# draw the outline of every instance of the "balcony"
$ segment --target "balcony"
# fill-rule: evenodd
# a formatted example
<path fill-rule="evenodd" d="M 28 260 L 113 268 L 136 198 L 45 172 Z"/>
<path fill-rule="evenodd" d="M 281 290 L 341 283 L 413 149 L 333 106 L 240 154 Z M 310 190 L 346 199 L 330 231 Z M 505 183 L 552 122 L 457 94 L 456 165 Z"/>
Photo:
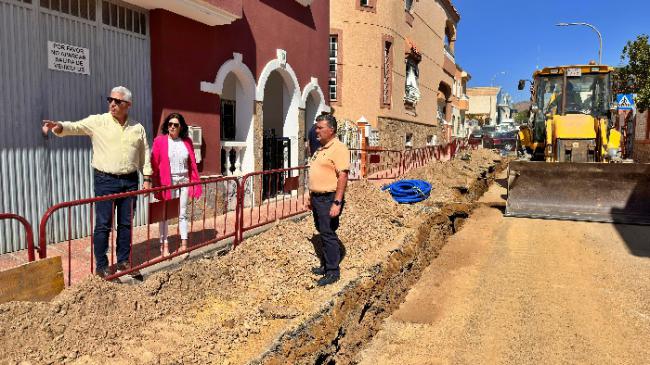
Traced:
<path fill-rule="evenodd" d="M 451 49 L 450 45 L 446 44 L 444 46 L 444 52 L 446 57 L 450 59 L 454 64 L 455 62 L 455 57 L 452 50 Z"/>
<path fill-rule="evenodd" d="M 465 111 L 469 110 L 469 97 L 468 99 L 467 95 L 462 95 L 460 99 L 458 101 L 458 108 L 461 110 Z"/>
<path fill-rule="evenodd" d="M 238 19 L 241 19 L 243 15 L 242 0 L 124 0 L 132 4 L 149 10 L 156 9 L 163 9 L 210 26 L 224 25 L 229 24 Z"/>
<path fill-rule="evenodd" d="M 247 146 L 246 142 L 226 141 L 221 141 L 221 146 L 222 154 L 225 154 L 225 162 L 222 162 L 222 166 L 221 168 L 223 176 L 239 176 L 243 175 L 242 168 L 242 163 Z"/>

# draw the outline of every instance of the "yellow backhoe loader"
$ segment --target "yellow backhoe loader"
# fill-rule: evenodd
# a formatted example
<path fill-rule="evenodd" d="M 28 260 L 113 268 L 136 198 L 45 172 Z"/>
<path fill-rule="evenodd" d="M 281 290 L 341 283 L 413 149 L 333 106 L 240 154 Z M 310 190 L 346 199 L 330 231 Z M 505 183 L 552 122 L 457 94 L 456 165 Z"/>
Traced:
<path fill-rule="evenodd" d="M 506 216 L 643 224 L 650 224 L 650 165 L 630 163 L 625 163 L 621 155 L 621 132 L 613 127 L 617 112 L 612 89 L 612 67 L 601 65 L 590 64 L 543 68 L 533 73 L 529 124 L 520 128 L 519 137 L 520 153 L 529 159 L 510 162 L 508 172 L 508 197 L 506 207 Z M 519 90 L 524 89 L 526 80 L 519 80 Z"/>

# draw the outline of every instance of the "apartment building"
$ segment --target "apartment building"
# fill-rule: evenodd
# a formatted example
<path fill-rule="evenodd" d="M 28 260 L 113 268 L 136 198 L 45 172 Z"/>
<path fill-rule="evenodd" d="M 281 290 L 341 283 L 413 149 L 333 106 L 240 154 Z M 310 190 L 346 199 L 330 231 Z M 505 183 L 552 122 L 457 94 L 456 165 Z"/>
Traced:
<path fill-rule="evenodd" d="M 444 127 L 445 123 L 451 124 L 453 118 L 452 103 L 453 86 L 458 69 L 454 56 L 457 30 L 460 15 L 449 0 L 403 0 L 389 1 L 367 0 L 341 0 L 330 3 L 330 60 L 328 95 L 335 115 L 339 119 L 367 124 L 365 136 L 369 144 L 391 149 L 425 146 L 446 140 L 449 136 Z"/>

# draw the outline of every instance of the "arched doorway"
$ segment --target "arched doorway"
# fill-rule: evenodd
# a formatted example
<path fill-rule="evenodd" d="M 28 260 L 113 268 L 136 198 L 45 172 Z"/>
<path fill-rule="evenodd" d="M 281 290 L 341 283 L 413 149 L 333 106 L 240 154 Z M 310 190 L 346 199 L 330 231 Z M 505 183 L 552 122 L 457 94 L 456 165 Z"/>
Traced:
<path fill-rule="evenodd" d="M 255 170 L 255 150 L 259 143 L 255 140 L 254 103 L 257 88 L 253 74 L 243 61 L 241 53 L 233 53 L 233 58 L 225 62 L 219 69 L 215 78 L 214 82 L 201 82 L 200 87 L 201 91 L 219 95 L 220 105 L 220 142 L 222 153 L 222 172 L 227 175 L 248 173 Z M 235 156 L 228 161 L 230 165 L 226 166 L 225 155 L 232 155 L 234 151 Z"/>
<path fill-rule="evenodd" d="M 225 174 L 227 175 L 251 172 L 254 168 L 253 111 L 254 106 L 251 90 L 246 90 L 237 76 L 234 72 L 229 72 L 224 80 L 220 101 L 221 131 L 222 159 L 223 169 L 228 170 Z"/>
<path fill-rule="evenodd" d="M 309 140 L 309 133 L 312 127 L 316 123 L 315 118 L 320 114 L 319 107 L 321 102 L 320 97 L 316 91 L 312 91 L 308 96 L 305 105 L 305 116 L 304 135 L 303 139 L 307 144 Z M 304 157 L 305 163 L 310 157 L 306 152 Z M 309 151 L 312 153 L 315 151 Z"/>
<path fill-rule="evenodd" d="M 315 120 L 317 116 L 324 112 L 329 112 L 330 108 L 325 103 L 324 96 L 316 78 L 312 77 L 310 82 L 303 89 L 300 108 L 304 109 L 303 119 L 301 122 L 301 126 L 302 130 L 301 137 L 306 146 L 309 139 L 309 131 L 315 123 Z M 305 163 L 309 157 L 306 148 L 304 148 L 303 164 Z"/>
<path fill-rule="evenodd" d="M 311 127 L 315 122 L 316 117 L 319 115 L 319 107 L 321 102 L 320 97 L 316 91 L 312 91 L 308 96 L 305 105 L 305 136 Z"/>
<path fill-rule="evenodd" d="M 268 75 L 264 89 L 264 99 L 262 112 L 263 144 L 263 170 L 267 170 L 297 166 L 297 136 L 298 132 L 297 117 L 297 105 L 293 105 L 293 95 L 295 91 L 295 86 L 287 83 L 280 70 L 275 70 Z"/>
<path fill-rule="evenodd" d="M 440 82 L 438 90 L 438 112 L 439 118 L 441 122 L 446 140 L 449 140 L 451 136 L 453 127 L 452 122 L 452 116 L 450 100 L 451 96 L 451 86 L 444 82 Z"/>
<path fill-rule="evenodd" d="M 257 90 L 257 100 L 261 102 L 261 113 L 262 119 L 261 123 L 262 155 L 262 170 L 270 170 L 288 168 L 300 165 L 299 156 L 299 148 L 302 144 L 302 136 L 299 132 L 299 120 L 300 92 L 296 76 L 289 64 L 283 62 L 279 58 L 267 64 L 260 77 Z M 285 178 L 292 174 L 279 173 L 264 175 L 262 181 L 262 198 L 266 199 L 281 193 Z"/>

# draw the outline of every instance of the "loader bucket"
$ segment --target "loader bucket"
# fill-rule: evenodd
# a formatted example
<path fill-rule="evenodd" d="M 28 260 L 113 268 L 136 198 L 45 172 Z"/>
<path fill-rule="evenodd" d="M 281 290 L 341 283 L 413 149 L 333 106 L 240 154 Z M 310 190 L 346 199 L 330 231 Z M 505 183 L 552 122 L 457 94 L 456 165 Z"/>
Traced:
<path fill-rule="evenodd" d="M 650 164 L 577 163 L 558 163 L 515 161 L 509 164 L 508 175 L 508 193 L 505 216 L 556 219 L 650 225 Z"/>

